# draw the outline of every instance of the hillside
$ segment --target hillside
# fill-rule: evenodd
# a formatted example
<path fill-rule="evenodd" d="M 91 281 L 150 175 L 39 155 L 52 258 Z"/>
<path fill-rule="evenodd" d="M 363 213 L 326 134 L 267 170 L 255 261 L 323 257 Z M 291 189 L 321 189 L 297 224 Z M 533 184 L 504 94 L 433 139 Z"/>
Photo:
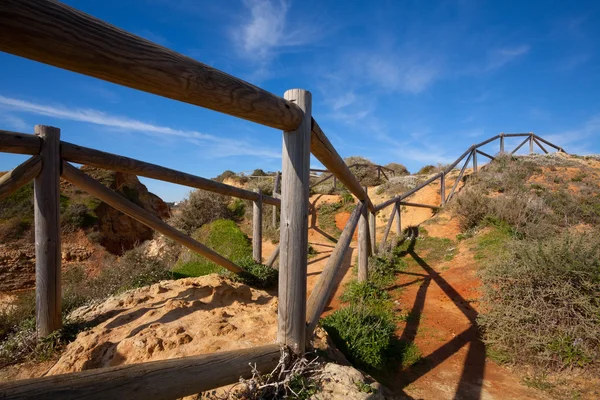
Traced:
<path fill-rule="evenodd" d="M 468 169 L 452 202 L 438 212 L 406 206 L 401 208 L 403 236 L 390 235 L 385 251 L 370 260 L 370 284 L 356 284 L 355 260 L 357 244 L 353 240 L 336 280 L 341 283 L 325 311 L 323 325 L 336 346 L 325 335 L 320 350 L 337 362 L 348 363 L 334 348 L 339 348 L 352 364 L 376 378 L 385 388 L 357 370 L 344 370 L 344 386 L 324 389 L 331 397 L 373 398 L 371 394 L 388 398 L 477 398 L 494 399 L 597 398 L 600 391 L 597 369 L 600 321 L 593 319 L 599 308 L 598 246 L 591 239 L 585 248 L 556 246 L 567 235 L 594 235 L 600 223 L 600 162 L 597 158 L 560 155 L 501 157 L 480 169 L 477 175 Z M 186 251 L 174 251 L 170 244 L 159 237 L 144 246 L 124 254 L 106 276 L 88 282 L 67 274 L 74 290 L 94 300 L 71 312 L 68 319 L 77 335 L 40 363 L 39 359 L 3 368 L 0 379 L 15 379 L 243 348 L 276 340 L 277 291 L 233 281 L 221 269 Z M 247 235 L 251 233 L 247 204 L 197 192 L 181 206 L 174 221 L 198 240 L 241 263 L 252 254 Z M 356 202 L 342 189 L 329 185 L 312 190 L 309 223 L 308 294 L 313 289 Z M 415 186 L 432 175 L 422 174 L 394 178 L 368 190 L 376 205 Z M 440 205 L 439 179 L 411 196 L 409 202 Z M 353 348 L 345 341 L 346 329 L 365 329 L 377 339 Z M 381 240 L 391 211 L 388 207 L 377 216 L 377 241 Z M 262 259 L 267 259 L 276 246 L 277 234 L 265 234 Z M 367 325 L 349 327 L 348 322 L 365 312 L 370 313 Z M 113 285 L 119 279 L 120 291 L 95 294 L 98 287 Z M 214 213 L 209 215 L 194 207 L 209 204 Z M 450 189 L 457 170 L 448 174 L 446 194 Z M 522 339 L 515 348 L 517 337 L 506 336 L 507 326 Z M 535 343 L 529 332 L 547 331 L 547 338 L 540 334 Z M 194 218 L 207 218 L 199 227 L 190 223 Z M 504 297 L 494 289 L 500 286 L 513 297 Z M 271 215 L 266 213 L 263 224 L 270 225 Z M 585 253 L 590 263 L 576 261 Z M 541 260 L 533 249 L 544 248 Z M 253 182 L 236 182 L 245 188 Z M 528 312 L 513 312 L 515 306 Z M 530 258 L 514 258 L 523 253 Z M 385 333 L 378 331 L 388 323 Z M 503 265 L 514 269 L 497 269 Z M 568 287 L 570 292 L 556 291 Z"/>
<path fill-rule="evenodd" d="M 61 179 L 61 211 L 62 255 L 63 265 L 67 268 L 72 264 L 83 264 L 91 271 L 101 270 L 103 259 L 114 255 L 120 255 L 146 240 L 152 239 L 154 232 L 144 225 L 124 215 Z M 35 283 L 34 241 L 33 228 L 33 181 L 6 199 L 0 201 L 0 292 L 28 289 L 33 288 Z M 158 217 L 165 219 L 170 216 L 169 208 L 159 197 L 149 192 L 136 176 L 84 166 L 81 170 Z"/>

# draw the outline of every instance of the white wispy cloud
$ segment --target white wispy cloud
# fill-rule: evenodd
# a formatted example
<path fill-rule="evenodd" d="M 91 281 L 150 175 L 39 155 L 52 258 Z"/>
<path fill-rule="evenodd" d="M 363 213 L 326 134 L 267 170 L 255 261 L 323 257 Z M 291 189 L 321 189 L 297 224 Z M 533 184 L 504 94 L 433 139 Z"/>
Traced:
<path fill-rule="evenodd" d="M 487 57 L 487 62 L 484 69 L 486 71 L 490 71 L 498 69 L 508 64 L 518 58 L 525 55 L 530 51 L 531 47 L 527 44 L 523 44 L 518 46 L 498 48 L 490 51 Z"/>
<path fill-rule="evenodd" d="M 10 128 L 20 132 L 33 132 L 33 125 L 29 124 L 23 119 L 13 115 L 7 114 L 0 114 L 0 121 L 4 124 L 8 125 Z"/>
<path fill-rule="evenodd" d="M 580 127 L 566 130 L 561 132 L 548 134 L 535 132 L 545 139 L 556 145 L 563 147 L 566 152 L 582 155 L 600 151 L 596 144 L 589 143 L 589 139 L 596 137 L 600 134 L 600 114 L 596 114 L 583 123 Z"/>
<path fill-rule="evenodd" d="M 269 61 L 277 52 L 294 47 L 303 46 L 313 41 L 317 30 L 309 24 L 297 24 L 301 29 L 290 29 L 288 21 L 288 11 L 290 7 L 290 2 L 286 0 L 244 0 L 244 5 L 248 14 L 243 17 L 245 22 L 233 29 L 232 36 L 236 46 L 244 57 L 261 62 Z"/>
<path fill-rule="evenodd" d="M 391 58 L 387 55 L 382 54 L 371 57 L 366 64 L 367 72 L 370 79 L 384 89 L 395 90 L 412 93 L 419 93 L 427 89 L 440 76 L 440 71 L 434 64 L 416 59 L 398 58 Z"/>
<path fill-rule="evenodd" d="M 247 142 L 219 137 L 212 135 L 191 130 L 185 130 L 152 124 L 125 117 L 112 115 L 101 111 L 92 109 L 70 108 L 59 106 L 51 106 L 14 98 L 0 96 L 0 105 L 7 110 L 51 117 L 61 119 L 98 125 L 131 132 L 136 132 L 157 137 L 173 136 L 183 138 L 192 143 L 203 146 L 210 145 L 211 149 L 204 153 L 215 157 L 242 156 L 252 156 L 274 158 L 281 158 L 280 152 L 251 145 Z"/>

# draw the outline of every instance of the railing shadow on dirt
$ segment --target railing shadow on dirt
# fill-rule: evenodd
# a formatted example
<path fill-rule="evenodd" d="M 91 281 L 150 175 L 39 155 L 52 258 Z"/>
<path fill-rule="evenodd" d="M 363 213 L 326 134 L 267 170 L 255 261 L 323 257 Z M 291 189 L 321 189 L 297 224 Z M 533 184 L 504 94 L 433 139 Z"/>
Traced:
<path fill-rule="evenodd" d="M 428 289 L 432 281 L 437 284 L 471 323 L 470 327 L 425 357 L 421 361 L 396 375 L 389 385 L 393 392 L 407 396 L 403 389 L 431 371 L 461 349 L 465 345 L 470 344 L 463 368 L 463 370 L 453 399 L 480 399 L 485 369 L 485 345 L 482 341 L 476 322 L 477 312 L 441 275 L 427 264 L 415 251 L 415 245 L 418 234 L 418 227 L 412 227 L 407 231 L 409 246 L 403 255 L 410 255 L 427 274 L 421 274 L 407 273 L 411 275 L 417 275 L 423 282 L 419 288 L 400 340 L 409 343 L 413 342 L 417 334 Z"/>
<path fill-rule="evenodd" d="M 329 234 L 321 229 L 317 225 L 317 209 L 316 204 L 319 199 L 324 195 L 321 194 L 316 197 L 314 201 L 309 205 L 309 214 L 310 218 L 309 225 L 309 229 L 312 229 L 334 243 L 337 243 L 338 239 Z"/>

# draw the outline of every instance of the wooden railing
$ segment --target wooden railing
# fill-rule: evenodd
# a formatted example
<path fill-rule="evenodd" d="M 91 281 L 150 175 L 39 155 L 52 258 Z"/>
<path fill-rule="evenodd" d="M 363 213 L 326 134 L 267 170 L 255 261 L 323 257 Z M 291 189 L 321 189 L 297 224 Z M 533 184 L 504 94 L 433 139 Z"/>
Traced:
<path fill-rule="evenodd" d="M 504 134 L 469 149 L 452 165 L 416 188 L 376 207 L 312 116 L 311 92 L 300 89 L 288 90 L 282 98 L 239 79 L 125 31 L 56 1 L 40 0 L 5 0 L 0 3 L 0 50 L 37 61 L 140 90 L 225 113 L 283 131 L 281 195 L 267 196 L 153 164 L 60 141 L 60 129 L 37 125 L 35 135 L 0 131 L 0 152 L 33 155 L 30 159 L 0 178 L 0 200 L 34 179 L 34 195 L 36 250 L 36 320 L 38 336 L 44 336 L 59 328 L 61 303 L 60 273 L 59 178 L 63 178 L 124 213 L 233 272 L 242 273 L 243 269 L 202 244 L 187 236 L 88 176 L 69 163 L 77 163 L 128 173 L 254 201 L 253 256 L 260 262 L 261 209 L 264 204 L 280 208 L 280 244 L 266 264 L 271 265 L 279 254 L 278 343 L 261 347 L 81 372 L 0 384 L 0 398 L 77 399 L 120 398 L 166 399 L 188 395 L 232 383 L 252 372 L 247 364 L 252 363 L 260 371 L 271 371 L 279 360 L 281 345 L 301 355 L 336 285 L 335 277 L 349 248 L 352 236 L 358 225 L 359 281 L 368 279 L 368 257 L 375 252 L 375 213 L 392 204 L 394 210 L 386 228 L 385 243 L 395 214 L 397 234 L 401 233 L 400 206 L 437 207 L 406 202 L 406 198 L 428 184 L 445 177 L 465 156 L 470 155 L 456 182 L 461 179 L 469 159 L 479 154 L 490 157 L 476 148 L 500 137 L 502 149 Z M 308 221 L 310 176 L 309 165 L 311 154 L 359 200 L 307 302 Z M 533 144 L 555 146 L 532 134 L 525 134 Z M 453 196 L 457 183 L 448 197 L 442 194 L 442 205 Z"/>
<path fill-rule="evenodd" d="M 389 178 L 385 171 L 387 171 L 393 176 L 395 176 L 395 172 L 394 170 L 381 165 L 362 163 L 355 163 L 347 166 L 351 170 L 356 167 L 362 167 L 376 170 L 378 181 L 382 175 L 389 181 Z M 317 172 L 323 174 L 317 177 L 323 178 L 310 185 L 311 189 L 333 178 L 332 189 L 335 189 L 337 186 L 337 180 L 336 176 L 329 171 L 325 169 L 315 169 L 311 168 L 309 172 Z"/>

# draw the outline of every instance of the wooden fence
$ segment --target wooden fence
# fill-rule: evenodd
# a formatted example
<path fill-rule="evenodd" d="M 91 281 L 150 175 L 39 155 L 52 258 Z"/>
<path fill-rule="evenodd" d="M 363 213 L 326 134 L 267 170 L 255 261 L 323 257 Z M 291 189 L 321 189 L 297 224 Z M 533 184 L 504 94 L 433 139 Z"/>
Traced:
<path fill-rule="evenodd" d="M 442 194 L 442 205 L 452 197 L 470 159 L 476 164 L 477 154 L 494 159 L 477 148 L 499 138 L 503 152 L 504 136 L 526 136 L 531 144 L 546 145 L 563 150 L 532 134 L 502 134 L 470 148 L 452 165 L 414 189 L 378 206 L 373 205 L 367 193 L 334 148 L 312 115 L 312 93 L 301 89 L 288 90 L 282 98 L 220 71 L 125 31 L 56 1 L 40 0 L 5 0 L 0 3 L 0 50 L 37 61 L 151 93 L 214 110 L 281 130 L 283 142 L 281 183 L 276 177 L 274 196 L 268 196 L 153 164 L 60 141 L 60 129 L 37 125 L 33 135 L 0 130 L 0 152 L 33 155 L 30 159 L 0 178 L 0 200 L 34 179 L 36 261 L 36 321 L 38 336 L 44 336 L 61 327 L 59 178 L 63 178 L 122 212 L 233 272 L 241 273 L 243 269 L 204 245 L 185 235 L 72 166 L 76 163 L 147 177 L 253 201 L 253 256 L 260 262 L 262 206 L 269 205 L 280 209 L 280 245 L 266 263 L 271 266 L 279 254 L 278 343 L 255 348 L 94 370 L 0 384 L 0 398 L 79 399 L 120 398 L 166 399 L 188 395 L 235 382 L 250 373 L 249 362 L 262 371 L 270 371 L 279 361 L 281 345 L 302 354 L 335 287 L 335 279 L 357 226 L 359 231 L 359 280 L 368 279 L 368 256 L 375 252 L 375 214 L 391 204 L 393 208 L 382 243 L 386 241 L 395 215 L 397 234 L 401 233 L 400 206 L 439 207 L 403 201 L 409 196 L 437 179 L 445 183 L 445 176 L 468 155 L 467 159 L 449 195 Z M 310 152 L 357 198 L 358 202 L 310 296 L 306 299 Z"/>

